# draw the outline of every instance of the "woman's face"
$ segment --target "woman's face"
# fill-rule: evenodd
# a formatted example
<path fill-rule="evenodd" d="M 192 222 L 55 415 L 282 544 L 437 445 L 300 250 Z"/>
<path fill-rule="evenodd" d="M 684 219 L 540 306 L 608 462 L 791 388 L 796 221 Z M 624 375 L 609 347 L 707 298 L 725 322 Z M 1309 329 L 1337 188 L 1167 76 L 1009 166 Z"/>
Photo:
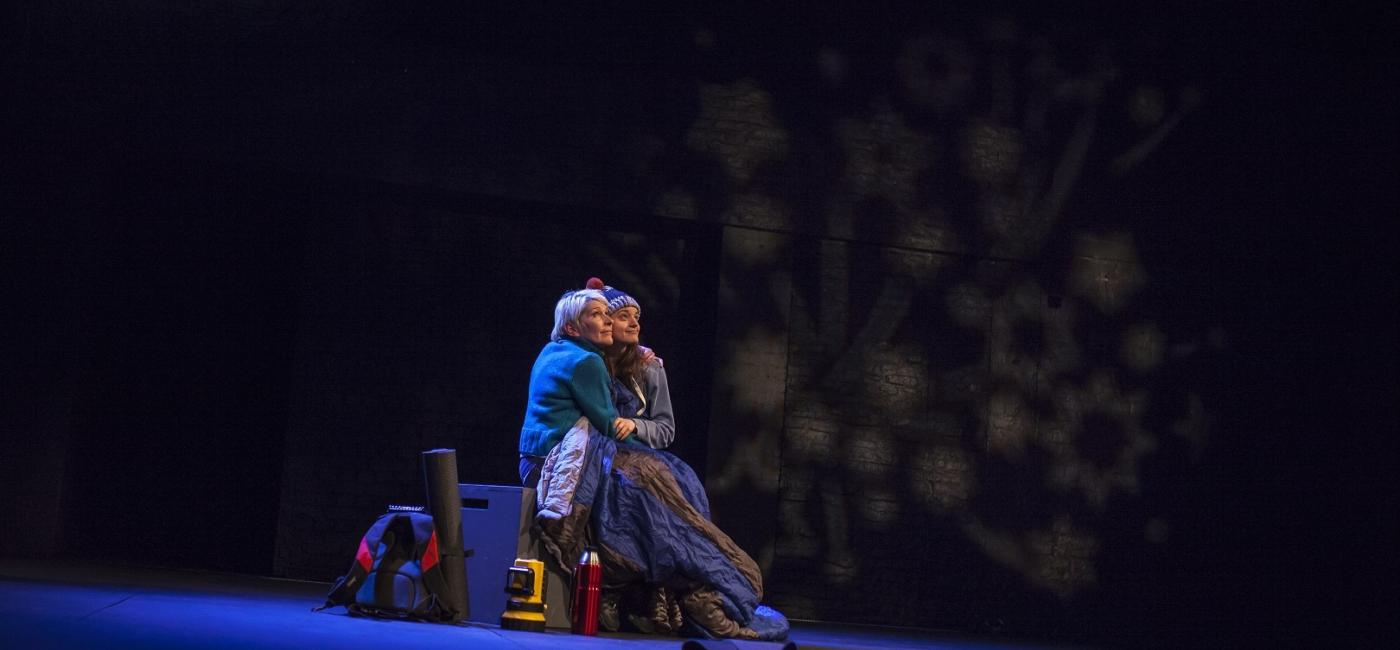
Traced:
<path fill-rule="evenodd" d="M 640 325 L 639 309 L 631 306 L 626 306 L 615 311 L 611 314 L 612 322 L 612 334 L 614 343 L 635 345 L 639 343 Z"/>
<path fill-rule="evenodd" d="M 577 336 L 600 348 L 611 346 L 613 342 L 613 320 L 608 316 L 606 305 L 602 300 L 590 300 L 586 305 L 583 312 L 578 321 Z M 570 324 L 571 329 L 575 328 Z"/>

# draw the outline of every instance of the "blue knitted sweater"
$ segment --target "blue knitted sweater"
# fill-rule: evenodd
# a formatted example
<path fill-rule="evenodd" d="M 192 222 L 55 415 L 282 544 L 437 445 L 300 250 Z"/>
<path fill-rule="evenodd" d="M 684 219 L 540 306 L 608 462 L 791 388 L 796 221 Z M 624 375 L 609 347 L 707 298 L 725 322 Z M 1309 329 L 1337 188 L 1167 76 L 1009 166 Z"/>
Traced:
<path fill-rule="evenodd" d="M 531 371 L 528 400 L 519 443 L 519 453 L 545 457 L 580 417 L 585 417 L 601 432 L 609 436 L 614 434 L 613 421 L 618 417 L 609 391 L 610 379 L 601 352 L 587 341 L 575 337 L 547 343 L 540 353 Z"/>

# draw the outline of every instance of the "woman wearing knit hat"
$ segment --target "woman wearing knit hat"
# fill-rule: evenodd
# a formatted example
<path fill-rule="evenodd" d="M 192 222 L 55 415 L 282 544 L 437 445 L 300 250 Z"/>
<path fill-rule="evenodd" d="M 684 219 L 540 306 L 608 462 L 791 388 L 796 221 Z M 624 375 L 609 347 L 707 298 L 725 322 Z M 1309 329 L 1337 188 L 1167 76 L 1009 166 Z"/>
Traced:
<path fill-rule="evenodd" d="M 583 291 L 601 295 L 611 340 L 598 346 L 606 373 L 610 374 L 612 405 L 619 416 L 610 428 L 590 427 L 582 437 L 575 426 L 544 460 L 538 479 L 536 530 L 546 551 L 563 564 L 578 556 L 587 537 L 598 547 L 604 574 L 598 612 L 598 627 L 611 631 L 626 629 L 670 635 L 694 628 L 694 633 L 712 637 L 777 640 L 787 637 L 789 623 L 780 613 L 760 605 L 763 589 L 759 564 L 713 523 L 703 483 L 686 461 L 661 448 L 670 445 L 675 434 L 666 375 L 659 359 L 639 353 L 640 305 L 633 297 L 591 277 Z"/>
<path fill-rule="evenodd" d="M 620 419 L 615 436 L 621 441 L 632 435 L 653 448 L 664 449 L 674 441 L 674 420 L 666 374 L 662 362 L 639 344 L 641 307 L 633 297 L 592 277 L 586 288 L 602 292 L 608 307 L 608 314 L 612 320 L 613 342 L 603 350 L 612 379 L 612 394 Z"/>

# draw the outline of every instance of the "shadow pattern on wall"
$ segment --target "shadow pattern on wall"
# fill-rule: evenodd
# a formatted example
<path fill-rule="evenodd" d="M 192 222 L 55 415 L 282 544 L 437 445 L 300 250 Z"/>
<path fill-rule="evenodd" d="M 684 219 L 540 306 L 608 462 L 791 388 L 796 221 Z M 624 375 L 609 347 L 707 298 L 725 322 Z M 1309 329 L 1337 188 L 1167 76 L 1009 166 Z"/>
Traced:
<path fill-rule="evenodd" d="M 1192 294 L 1194 251 L 1175 252 L 1153 267 L 1139 254 L 1138 241 L 1165 236 L 1182 245 L 1194 236 L 1171 232 L 1169 203 L 1152 194 L 1180 160 L 1154 166 L 1154 156 L 1202 104 L 1202 92 L 1151 37 L 1098 34 L 1089 27 L 992 17 L 926 29 L 908 25 L 880 39 L 833 28 L 830 39 L 783 33 L 763 37 L 800 45 L 775 64 L 738 65 L 772 53 L 742 27 L 700 25 L 693 36 L 701 73 L 695 120 L 657 169 L 713 169 L 709 175 L 662 177 L 656 211 L 727 224 L 719 336 L 722 352 L 708 459 L 717 516 L 766 566 L 772 601 L 792 617 L 1074 636 L 1111 620 L 1147 635 L 1182 595 L 1162 572 L 1206 570 L 1190 558 L 1201 532 L 1189 484 L 1205 476 L 1214 386 L 1200 365 L 1225 353 L 1227 332 L 1204 312 L 1211 298 Z"/>
<path fill-rule="evenodd" d="M 406 9 L 367 2 L 215 3 L 211 8 L 107 7 L 96 13 L 53 3 L 17 10 L 26 28 L 5 67 L 26 91 L 6 107 L 38 136 L 21 140 L 52 185 L 25 209 L 39 216 L 66 198 L 72 223 L 22 241 L 74 238 L 81 282 L 105 283 L 105 262 L 152 264 L 119 275 L 44 345 L 90 344 L 51 379 L 54 427 L 125 453 L 177 439 L 182 456 L 200 453 L 198 408 L 168 409 L 203 366 L 184 357 L 155 384 L 105 396 L 109 386 L 154 368 L 139 350 L 162 350 L 162 332 L 182 332 L 176 305 L 192 304 L 220 351 L 234 378 L 272 378 L 255 392 L 209 390 L 206 404 L 229 413 L 221 442 L 252 466 L 285 441 L 281 470 L 225 468 L 203 491 L 234 501 L 233 487 L 259 482 L 257 517 L 280 514 L 274 572 L 323 580 L 341 571 L 356 536 L 386 502 L 419 499 L 417 450 L 457 445 L 465 479 L 508 483 L 525 379 L 554 297 L 595 272 L 646 298 L 650 339 L 666 358 L 681 412 L 683 454 L 705 472 L 719 522 L 765 565 L 772 602 L 798 618 L 1072 635 L 1125 629 L 1147 636 L 1177 620 L 1218 621 L 1242 556 L 1264 526 L 1219 503 L 1254 457 L 1217 427 L 1223 397 L 1242 374 L 1226 366 L 1240 329 L 1220 319 L 1270 302 L 1218 282 L 1219 257 L 1269 221 L 1223 214 L 1219 160 L 1241 161 L 1219 121 L 1221 81 L 1240 71 L 1219 45 L 1252 24 L 1133 8 L 1067 19 L 1025 10 L 1006 18 L 950 6 L 856 13 L 664 12 L 617 22 L 590 9 L 513 10 L 489 17 L 427 1 Z M 207 207 L 196 228 L 174 219 L 155 236 L 92 244 L 87 226 L 142 204 L 140 194 L 188 171 L 215 193 L 186 190 L 160 208 L 166 215 Z M 60 504 L 90 537 L 122 528 L 82 516 L 147 492 L 144 486 L 115 480 L 111 496 L 70 489 Z M 251 294 L 170 303 L 188 287 L 219 285 L 249 276 L 285 310 L 232 310 Z M 260 201 L 257 184 L 223 186 L 212 161 L 270 169 L 296 200 Z M 188 248 L 240 217 L 248 224 L 206 248 L 237 263 L 207 272 L 196 254 L 163 268 L 145 254 Z M 111 456 L 54 444 L 75 477 L 123 473 Z M 121 293 L 167 273 L 186 277 L 128 308 Z M 83 179 L 102 199 L 74 198 L 68 155 L 93 160 Z M 229 336 L 217 326 L 226 309 L 257 335 Z M 148 403 L 150 413 L 111 418 L 127 395 Z M 250 571 L 264 565 L 263 546 L 239 548 Z M 145 474 L 170 466 L 132 452 Z M 134 334 L 77 331 L 127 323 Z M 141 521 L 160 521 L 162 501 L 150 502 Z M 1255 388 L 1255 410 L 1280 393 Z M 242 251 L 274 251 L 268 265 Z"/>

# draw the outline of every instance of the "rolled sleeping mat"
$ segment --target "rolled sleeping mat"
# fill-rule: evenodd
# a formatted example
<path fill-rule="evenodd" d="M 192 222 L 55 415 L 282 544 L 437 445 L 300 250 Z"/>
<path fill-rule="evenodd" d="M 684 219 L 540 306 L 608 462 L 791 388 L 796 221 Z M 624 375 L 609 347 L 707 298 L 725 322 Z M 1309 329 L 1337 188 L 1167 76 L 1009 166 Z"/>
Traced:
<path fill-rule="evenodd" d="M 455 449 L 434 449 L 422 453 L 428 509 L 433 519 L 439 543 L 439 552 L 448 593 L 443 595 L 443 605 L 455 612 L 451 622 L 455 623 L 469 618 L 470 609 L 461 524 L 461 503 Z"/>

